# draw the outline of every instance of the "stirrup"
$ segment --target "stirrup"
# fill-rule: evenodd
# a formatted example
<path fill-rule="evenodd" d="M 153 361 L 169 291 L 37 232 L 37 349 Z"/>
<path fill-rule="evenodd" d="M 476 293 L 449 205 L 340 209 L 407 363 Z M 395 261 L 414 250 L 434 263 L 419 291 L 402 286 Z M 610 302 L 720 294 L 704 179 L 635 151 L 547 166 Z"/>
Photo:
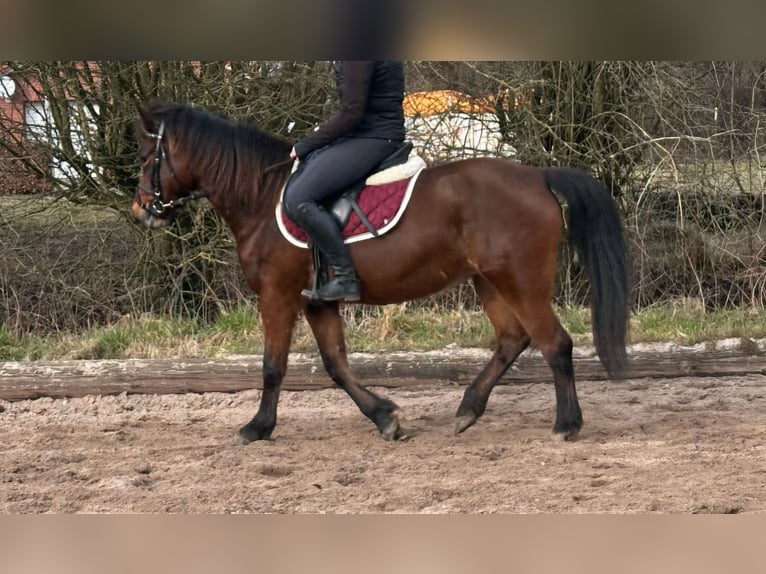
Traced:
<path fill-rule="evenodd" d="M 315 289 L 304 289 L 300 292 L 302 296 L 307 298 L 311 301 L 320 301 L 317 296 L 319 290 Z"/>
<path fill-rule="evenodd" d="M 351 292 L 343 292 L 344 287 L 343 283 L 334 279 L 317 288 L 302 290 L 301 294 L 306 297 L 311 301 L 316 302 L 322 301 L 327 302 L 341 301 L 350 302 L 357 302 L 361 300 L 360 290 L 358 281 L 354 282 Z M 329 288 L 342 290 L 337 296 L 328 297 L 326 296 L 321 296 L 321 291 Z"/>

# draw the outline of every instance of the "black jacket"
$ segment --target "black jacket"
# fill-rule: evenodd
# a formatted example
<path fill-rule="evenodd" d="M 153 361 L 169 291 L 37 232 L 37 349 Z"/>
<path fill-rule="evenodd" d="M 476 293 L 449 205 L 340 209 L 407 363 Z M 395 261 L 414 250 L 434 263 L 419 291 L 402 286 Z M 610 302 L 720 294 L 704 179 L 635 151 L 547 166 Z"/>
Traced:
<path fill-rule="evenodd" d="M 295 144 L 296 153 L 299 158 L 303 158 L 313 151 L 330 144 L 342 137 L 376 138 L 403 141 L 405 136 L 402 104 L 404 91 L 404 74 L 401 62 L 387 61 L 346 61 L 335 63 L 336 86 L 340 102 L 340 109 L 332 118 L 309 136 Z"/>

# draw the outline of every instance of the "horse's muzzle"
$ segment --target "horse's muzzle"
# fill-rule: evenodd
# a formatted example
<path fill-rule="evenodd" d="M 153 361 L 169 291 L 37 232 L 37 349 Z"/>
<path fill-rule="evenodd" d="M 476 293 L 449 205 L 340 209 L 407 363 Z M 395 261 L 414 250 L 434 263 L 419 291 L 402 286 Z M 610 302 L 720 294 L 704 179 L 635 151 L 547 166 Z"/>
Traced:
<path fill-rule="evenodd" d="M 131 211 L 135 219 L 150 229 L 158 229 L 168 225 L 168 220 L 163 218 L 156 217 L 143 208 L 135 199 L 131 206 Z"/>

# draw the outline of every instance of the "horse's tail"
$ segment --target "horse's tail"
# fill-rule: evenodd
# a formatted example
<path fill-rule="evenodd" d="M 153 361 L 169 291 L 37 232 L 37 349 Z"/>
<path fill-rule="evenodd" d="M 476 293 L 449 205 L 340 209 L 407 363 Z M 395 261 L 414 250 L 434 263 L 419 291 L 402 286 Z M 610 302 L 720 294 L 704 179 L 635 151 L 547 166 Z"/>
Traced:
<path fill-rule="evenodd" d="M 620 378 L 627 368 L 626 335 L 629 312 L 630 280 L 628 259 L 622 225 L 614 202 L 605 186 L 583 170 L 568 168 L 548 168 L 544 170 L 546 185 L 565 199 L 568 210 L 568 236 L 588 273 L 591 289 L 592 326 L 595 346 L 602 363 L 611 377 Z"/>

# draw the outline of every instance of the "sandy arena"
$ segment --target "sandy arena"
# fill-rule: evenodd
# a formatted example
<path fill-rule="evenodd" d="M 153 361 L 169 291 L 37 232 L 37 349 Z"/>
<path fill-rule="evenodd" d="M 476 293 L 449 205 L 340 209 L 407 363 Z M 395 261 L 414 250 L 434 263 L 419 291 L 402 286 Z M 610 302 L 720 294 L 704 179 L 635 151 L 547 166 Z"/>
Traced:
<path fill-rule="evenodd" d="M 334 389 L 283 393 L 273 440 L 240 446 L 235 431 L 255 413 L 260 393 L 256 390 L 226 393 L 97 396 L 0 402 L 0 512 L 11 513 L 538 513 L 754 513 L 766 511 L 766 377 L 761 375 L 662 379 L 639 379 L 620 382 L 578 381 L 585 424 L 577 442 L 556 442 L 551 435 L 555 407 L 552 383 L 510 384 L 496 387 L 484 418 L 460 436 L 452 435 L 453 417 L 464 388 L 458 384 L 433 381 L 402 388 L 376 389 L 399 404 L 404 414 L 403 425 L 412 437 L 407 442 L 385 442 L 342 391 Z"/>

